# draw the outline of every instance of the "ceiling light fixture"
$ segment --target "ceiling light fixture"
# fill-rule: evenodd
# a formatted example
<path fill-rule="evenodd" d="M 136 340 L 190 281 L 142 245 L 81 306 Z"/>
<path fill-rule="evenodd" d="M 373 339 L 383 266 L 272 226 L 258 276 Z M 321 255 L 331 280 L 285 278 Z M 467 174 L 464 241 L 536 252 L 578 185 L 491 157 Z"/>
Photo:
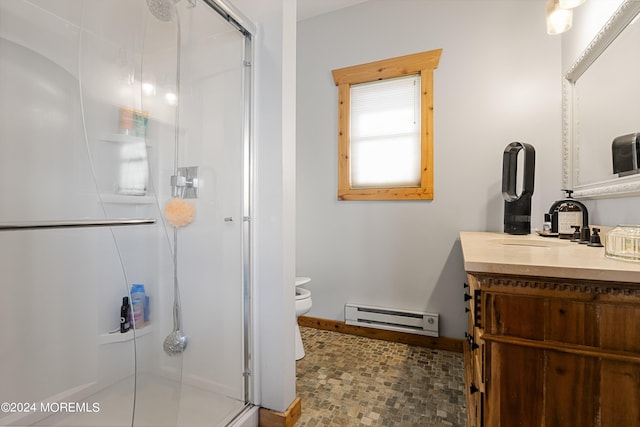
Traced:
<path fill-rule="evenodd" d="M 559 0 L 559 7 L 565 9 L 571 9 L 577 7 L 581 5 L 586 1 L 584 0 Z"/>
<path fill-rule="evenodd" d="M 560 7 L 560 0 L 547 0 L 546 9 L 546 15 L 547 33 L 550 35 L 560 34 L 570 29 L 572 25 L 573 10 Z"/>

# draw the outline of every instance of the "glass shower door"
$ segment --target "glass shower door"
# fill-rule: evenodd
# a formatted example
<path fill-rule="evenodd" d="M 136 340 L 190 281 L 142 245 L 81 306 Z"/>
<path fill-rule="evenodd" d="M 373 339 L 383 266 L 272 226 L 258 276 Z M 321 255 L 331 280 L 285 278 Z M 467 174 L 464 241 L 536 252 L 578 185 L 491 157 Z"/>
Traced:
<path fill-rule="evenodd" d="M 222 424 L 229 420 L 243 408 L 247 399 L 245 368 L 248 351 L 245 343 L 246 333 L 245 290 L 243 285 L 248 278 L 248 241 L 246 219 L 248 208 L 248 147 L 245 143 L 246 108 L 246 58 L 248 54 L 246 36 L 203 1 L 193 4 L 184 0 L 177 4 L 180 33 L 179 130 L 176 156 L 178 168 L 197 168 L 197 198 L 185 199 L 195 207 L 195 218 L 192 223 L 177 230 L 178 272 L 184 329 L 189 341 L 183 356 L 182 375 L 182 396 L 178 418 L 178 425 Z M 168 199 L 172 189 L 168 186 L 159 185 L 160 199 Z M 162 169 L 169 173 L 176 158 L 167 158 Z M 170 182 L 170 177 L 161 175 L 160 183 Z"/>
<path fill-rule="evenodd" d="M 96 161 L 92 147 L 115 149 L 120 143 L 100 132 L 93 118 L 119 108 L 109 97 L 101 99 L 84 83 L 84 50 L 91 37 L 105 46 L 111 42 L 106 26 L 86 27 L 92 2 L 27 0 L 1 0 L 0 5 L 0 192 L 3 201 L 0 205 L 0 223 L 63 224 L 63 228 L 13 229 L 0 232 L 0 321 L 6 331 L 0 351 L 0 400 L 9 404 L 0 414 L 0 425 L 42 425 L 131 426 L 134 411 L 136 340 L 143 334 L 120 333 L 120 314 L 123 297 L 128 296 L 131 279 L 152 283 L 158 259 L 152 250 L 159 229 L 157 225 L 133 226 L 128 228 L 126 241 L 118 240 L 116 227 L 70 228 L 89 220 L 95 224 L 116 218 L 159 217 L 148 195 L 144 204 L 113 217 L 102 201 L 104 171 L 115 171 L 120 167 L 117 156 L 105 155 Z M 123 12 L 126 1 L 113 2 L 104 19 Z M 140 2 L 138 12 L 130 14 L 129 28 L 137 29 L 135 19 L 144 19 Z M 118 129 L 108 115 L 100 125 L 101 130 Z M 141 255 L 124 263 L 127 252 Z M 102 80 L 99 87 L 105 89 L 112 80 Z M 99 105 L 95 116 L 86 108 Z"/>
<path fill-rule="evenodd" d="M 0 222 L 153 217 L 158 224 L 138 227 L 0 232 L 0 320 L 5 330 L 0 351 L 0 401 L 15 402 L 14 409 L 0 413 L 0 425 L 168 426 L 177 425 L 225 425 L 250 401 L 247 378 L 248 354 L 248 232 L 249 186 L 248 109 L 247 36 L 204 1 L 183 0 L 177 3 L 171 20 L 158 20 L 145 0 L 0 0 L 0 207 Z M 177 167 L 197 167 L 197 198 L 186 200 L 196 208 L 195 221 L 175 231 L 163 218 L 163 207 L 173 196 L 172 179 Z M 121 305 L 134 283 L 145 284 L 149 310 L 145 325 L 122 334 L 119 330 Z M 171 356 L 163 353 L 163 340 L 173 330 L 174 278 L 176 271 L 180 288 L 183 328 L 189 342 L 183 354 Z M 23 407 L 32 402 L 39 411 Z"/>

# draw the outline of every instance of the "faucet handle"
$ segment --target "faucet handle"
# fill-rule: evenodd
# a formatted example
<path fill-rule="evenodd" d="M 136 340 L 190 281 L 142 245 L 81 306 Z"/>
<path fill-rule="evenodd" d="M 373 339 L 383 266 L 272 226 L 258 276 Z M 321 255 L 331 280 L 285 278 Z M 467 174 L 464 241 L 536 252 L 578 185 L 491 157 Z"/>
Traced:
<path fill-rule="evenodd" d="M 590 241 L 590 230 L 588 226 L 584 227 L 583 226 L 582 230 L 579 243 L 586 244 L 588 244 Z"/>
<path fill-rule="evenodd" d="M 578 242 L 579 242 L 581 238 L 581 234 L 580 231 L 581 227 L 578 225 L 574 225 L 570 226 L 574 229 L 574 232 L 571 238 L 571 241 Z"/>
<path fill-rule="evenodd" d="M 593 232 L 591 236 L 590 241 L 587 246 L 594 247 L 603 247 L 599 233 L 601 229 L 593 227 L 595 228 L 592 229 Z"/>

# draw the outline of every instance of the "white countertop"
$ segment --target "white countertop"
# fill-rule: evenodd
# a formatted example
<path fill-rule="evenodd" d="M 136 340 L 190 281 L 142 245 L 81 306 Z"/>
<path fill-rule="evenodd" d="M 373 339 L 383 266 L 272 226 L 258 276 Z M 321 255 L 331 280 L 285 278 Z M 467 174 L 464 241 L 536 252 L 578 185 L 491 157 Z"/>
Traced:
<path fill-rule="evenodd" d="M 604 256 L 604 247 L 596 248 L 562 239 L 539 236 L 535 234 L 525 235 L 511 235 L 503 233 L 477 232 L 461 232 L 460 235 L 466 272 L 506 274 L 608 281 L 640 283 L 640 263 L 615 260 Z"/>

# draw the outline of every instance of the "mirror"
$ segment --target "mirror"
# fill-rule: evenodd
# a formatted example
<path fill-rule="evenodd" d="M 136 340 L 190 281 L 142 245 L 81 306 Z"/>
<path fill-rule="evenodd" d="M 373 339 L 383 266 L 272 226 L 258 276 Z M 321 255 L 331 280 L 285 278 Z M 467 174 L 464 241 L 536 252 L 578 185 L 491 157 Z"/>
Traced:
<path fill-rule="evenodd" d="M 612 143 L 614 138 L 640 132 L 640 79 L 637 74 L 640 67 L 640 52 L 637 48 L 640 38 L 640 22 L 632 23 L 640 11 L 640 2 L 636 0 L 625 0 L 567 73 L 563 82 L 563 188 L 572 188 L 574 197 L 583 198 L 626 196 L 640 193 L 640 170 L 614 174 Z"/>

